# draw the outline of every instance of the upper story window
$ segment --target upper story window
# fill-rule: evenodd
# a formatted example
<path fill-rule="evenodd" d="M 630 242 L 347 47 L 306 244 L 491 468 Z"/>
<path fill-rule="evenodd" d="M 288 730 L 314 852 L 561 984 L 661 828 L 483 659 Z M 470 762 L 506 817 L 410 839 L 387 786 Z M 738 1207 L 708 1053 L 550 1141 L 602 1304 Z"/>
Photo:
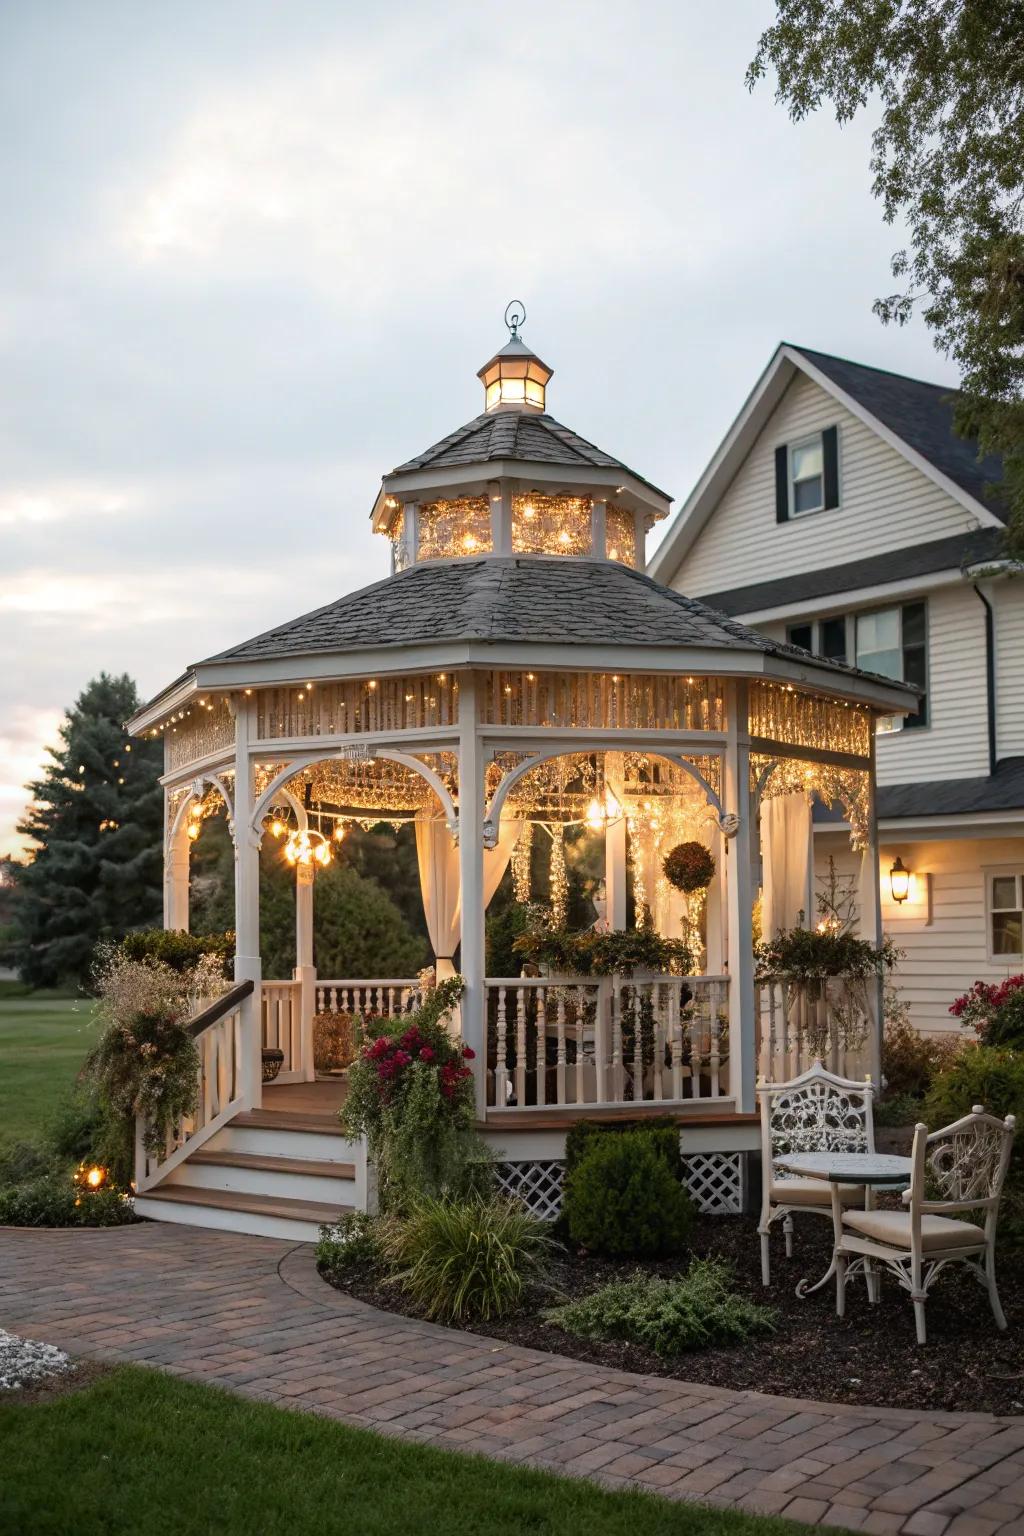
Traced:
<path fill-rule="evenodd" d="M 864 670 L 927 689 L 927 623 L 925 602 L 915 602 L 856 614 L 856 665 Z M 878 723 L 880 732 L 928 725 L 928 701 L 926 693 L 921 701 L 918 714 L 905 717 L 886 717 Z"/>
<path fill-rule="evenodd" d="M 836 507 L 839 500 L 838 427 L 829 427 L 820 432 L 777 447 L 775 453 L 776 475 L 776 518 L 779 523 Z"/>
<path fill-rule="evenodd" d="M 988 876 L 989 949 L 993 960 L 1024 958 L 1024 875 L 1020 872 L 994 872 Z"/>
<path fill-rule="evenodd" d="M 845 663 L 848 658 L 848 618 L 844 615 L 787 626 L 787 640 L 819 656 Z"/>

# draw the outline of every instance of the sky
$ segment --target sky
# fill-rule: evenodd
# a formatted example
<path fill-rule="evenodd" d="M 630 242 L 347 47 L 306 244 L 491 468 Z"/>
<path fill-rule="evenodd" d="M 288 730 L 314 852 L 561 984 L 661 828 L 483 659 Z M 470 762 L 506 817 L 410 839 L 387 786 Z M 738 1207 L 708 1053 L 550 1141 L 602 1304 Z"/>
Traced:
<path fill-rule="evenodd" d="M 841 130 L 825 113 L 794 127 L 767 82 L 750 95 L 743 74 L 774 8 L 765 0 L 605 0 L 492 3 L 317 0 L 44 0 L 0 7 L 0 853 L 21 847 L 14 828 L 63 712 L 98 671 L 129 672 L 149 697 L 191 662 L 387 575 L 388 544 L 370 534 L 369 511 L 382 475 L 482 410 L 477 370 L 507 338 L 501 319 L 509 298 L 526 302 L 524 337 L 555 371 L 547 403 L 553 415 L 683 501 L 781 338 L 944 383 L 955 379 L 920 324 L 894 332 L 871 316 L 900 233 L 884 226 L 869 183 L 870 115 Z"/>

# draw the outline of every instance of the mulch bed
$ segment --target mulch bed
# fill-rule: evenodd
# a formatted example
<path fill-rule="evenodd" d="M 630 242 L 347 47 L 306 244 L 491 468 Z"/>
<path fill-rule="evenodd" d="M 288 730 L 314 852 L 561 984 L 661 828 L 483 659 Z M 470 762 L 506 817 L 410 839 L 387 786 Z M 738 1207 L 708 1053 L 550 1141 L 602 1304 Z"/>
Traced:
<path fill-rule="evenodd" d="M 560 1299 L 546 1295 L 533 1297 L 529 1308 L 500 1323 L 473 1323 L 471 1331 L 515 1344 L 616 1368 L 735 1389 L 853 1405 L 1006 1414 L 1024 1414 L 1024 1263 L 1004 1254 L 998 1284 L 1009 1327 L 1004 1334 L 996 1329 L 984 1291 L 966 1270 L 953 1265 L 938 1278 L 927 1303 L 928 1344 L 916 1345 L 912 1303 L 892 1278 L 883 1277 L 880 1305 L 870 1307 L 862 1279 L 848 1285 L 846 1318 L 836 1318 L 834 1282 L 804 1300 L 796 1299 L 795 1286 L 802 1276 L 817 1280 L 828 1266 L 831 1252 L 831 1225 L 811 1215 L 796 1221 L 794 1259 L 786 1261 L 780 1227 L 772 1233 L 772 1287 L 761 1286 L 759 1238 L 752 1218 L 698 1217 L 691 1246 L 695 1255 L 720 1254 L 733 1262 L 737 1289 L 778 1310 L 777 1332 L 749 1343 L 690 1352 L 669 1363 L 628 1342 L 585 1342 L 542 1320 L 538 1312 Z M 638 1263 L 601 1260 L 560 1250 L 550 1278 L 565 1299 L 583 1295 L 607 1281 L 634 1273 Z M 407 1316 L 420 1316 L 396 1286 L 368 1267 L 332 1282 L 358 1299 Z M 678 1274 L 686 1259 L 643 1266 L 661 1275 Z"/>
<path fill-rule="evenodd" d="M 96 1362 L 76 1361 L 70 1370 L 24 1387 L 3 1391 L 0 1395 L 0 1408 L 7 1405 L 41 1405 L 88 1388 L 110 1372 L 111 1366 Z"/>

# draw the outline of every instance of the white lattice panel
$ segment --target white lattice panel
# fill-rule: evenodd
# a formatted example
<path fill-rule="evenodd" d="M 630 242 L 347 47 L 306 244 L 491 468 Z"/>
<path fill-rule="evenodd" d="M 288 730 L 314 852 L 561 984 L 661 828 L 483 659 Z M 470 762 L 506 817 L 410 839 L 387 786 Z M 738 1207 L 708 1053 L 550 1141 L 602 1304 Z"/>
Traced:
<path fill-rule="evenodd" d="M 711 1152 L 692 1154 L 683 1158 L 684 1182 L 693 1202 L 701 1212 L 711 1214 L 741 1214 L 744 1206 L 744 1154 Z"/>
<path fill-rule="evenodd" d="M 518 1162 L 499 1162 L 496 1167 L 496 1180 L 499 1192 L 521 1200 L 533 1216 L 543 1220 L 554 1220 L 560 1212 L 562 1201 L 562 1187 L 565 1170 L 565 1163 L 556 1159 Z"/>
<path fill-rule="evenodd" d="M 744 1154 L 712 1152 L 689 1155 L 683 1158 L 684 1180 L 688 1193 L 699 1211 L 709 1214 L 741 1214 L 744 1207 Z M 565 1163 L 558 1160 L 536 1160 L 517 1162 L 499 1162 L 496 1166 L 496 1180 L 499 1192 L 521 1200 L 532 1214 L 542 1220 L 554 1220 L 561 1210 Z"/>

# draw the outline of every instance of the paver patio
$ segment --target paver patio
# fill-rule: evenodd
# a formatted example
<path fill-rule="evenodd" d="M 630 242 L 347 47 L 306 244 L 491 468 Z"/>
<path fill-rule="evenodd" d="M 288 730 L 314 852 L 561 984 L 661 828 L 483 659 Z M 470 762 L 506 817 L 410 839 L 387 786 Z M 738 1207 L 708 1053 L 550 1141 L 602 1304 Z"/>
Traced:
<path fill-rule="evenodd" d="M 596 1478 L 609 1485 L 636 1483 L 674 1498 L 697 1500 L 871 1533 L 905 1532 L 909 1536 L 991 1536 L 1024 1533 L 1024 1419 L 978 1414 L 923 1414 L 803 1402 L 605 1369 L 384 1313 L 336 1292 L 318 1280 L 310 1246 L 173 1225 L 149 1224 L 103 1231 L 32 1231 L 0 1228 L 0 1325 L 93 1359 L 141 1363 L 408 1439 Z"/>

